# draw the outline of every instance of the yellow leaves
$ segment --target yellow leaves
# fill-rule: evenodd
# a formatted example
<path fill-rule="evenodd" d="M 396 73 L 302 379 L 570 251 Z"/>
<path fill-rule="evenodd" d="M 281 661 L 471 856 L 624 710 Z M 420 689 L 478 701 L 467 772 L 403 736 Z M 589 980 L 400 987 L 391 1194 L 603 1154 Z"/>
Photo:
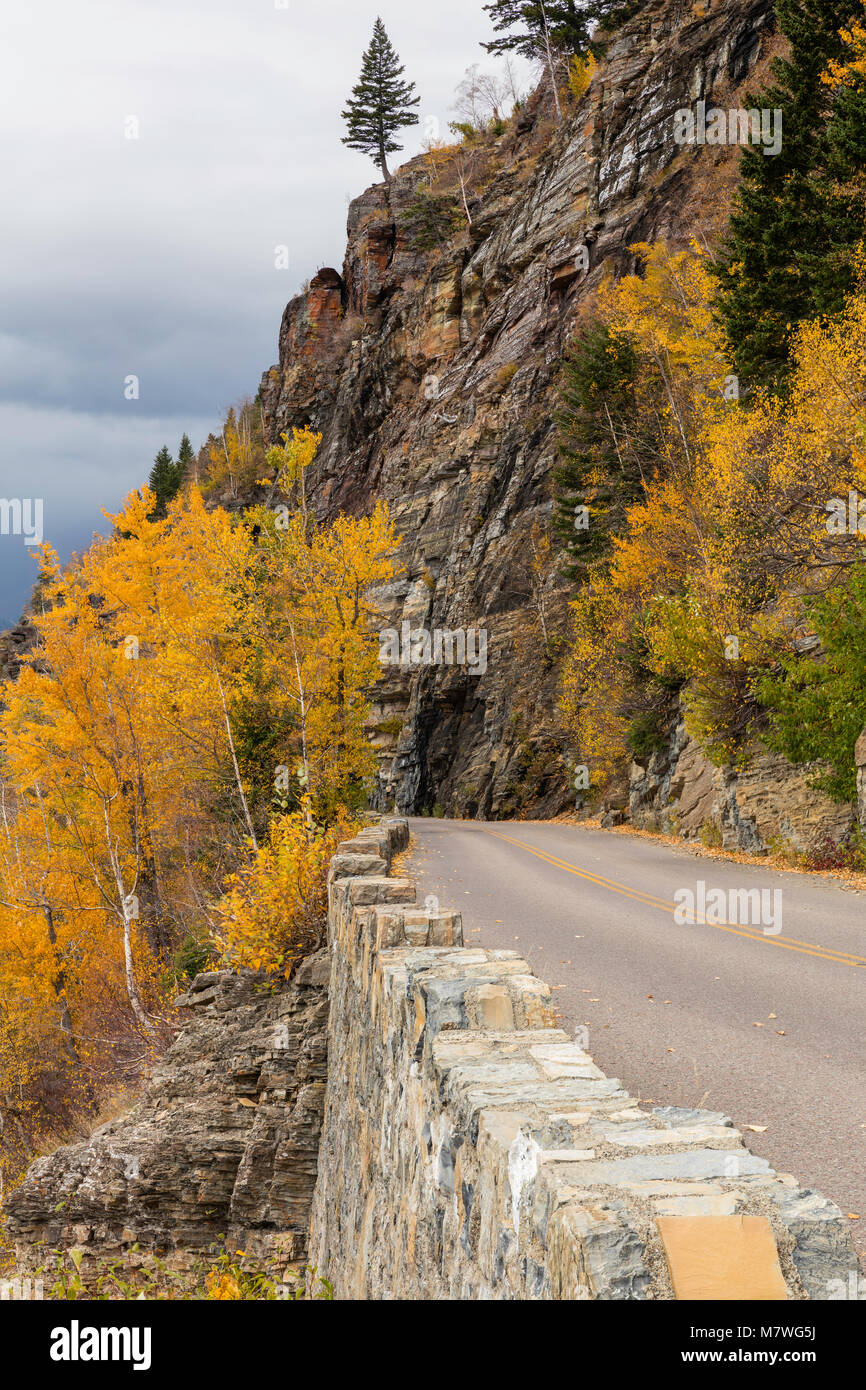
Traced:
<path fill-rule="evenodd" d="M 214 1270 L 208 1274 L 205 1285 L 205 1296 L 207 1300 L 220 1301 L 234 1301 L 244 1299 L 237 1278 L 230 1272 L 223 1270 Z"/>
<path fill-rule="evenodd" d="M 750 725 L 751 674 L 789 645 L 801 616 L 801 594 L 827 581 L 828 565 L 850 563 L 857 537 L 847 540 L 848 552 L 829 546 L 826 505 L 866 485 L 866 290 L 852 297 L 840 316 L 801 324 L 793 336 L 794 373 L 784 402 L 758 394 L 746 402 L 725 398 L 720 388 L 728 373 L 712 321 L 710 284 L 700 247 L 672 254 L 662 246 L 632 246 L 646 272 L 605 286 L 600 300 L 607 323 L 632 337 L 643 365 L 636 389 L 641 406 L 660 420 L 662 445 L 656 468 L 644 468 L 642 498 L 630 508 L 604 569 L 595 571 L 573 605 L 575 644 L 563 678 L 562 707 L 581 757 L 609 774 L 626 754 L 630 719 L 649 680 L 683 680 L 688 728 L 719 761 L 734 757 Z"/>
<path fill-rule="evenodd" d="M 239 490 L 252 484 L 261 474 L 266 461 L 263 411 L 261 405 L 245 399 L 227 412 L 220 436 L 211 436 L 207 445 L 208 466 L 204 489 L 209 494 L 224 490 L 227 484 L 232 497 L 237 496 Z"/>
<path fill-rule="evenodd" d="M 309 523 L 302 510 L 256 508 L 243 515 L 208 506 L 193 485 L 155 520 L 150 490 L 132 494 L 111 520 L 113 530 L 63 571 L 50 547 L 43 548 L 38 648 L 0 695 L 0 1096 L 15 1092 L 26 1106 L 41 1077 L 78 1076 L 87 1092 L 121 1055 L 140 1056 L 162 1005 L 169 965 L 178 945 L 178 970 L 207 957 L 210 901 L 226 888 L 216 914 L 228 961 L 286 977 L 322 931 L 328 859 L 354 826 L 340 804 L 363 800 L 363 780 L 376 766 L 366 727 L 370 689 L 378 675 L 377 590 L 392 579 L 397 536 L 384 505 L 365 518 L 339 517 L 330 528 Z M 235 486 L 261 477 L 266 453 L 250 407 L 228 413 L 222 437 L 210 442 Z M 281 486 L 302 488 L 322 436 L 295 429 L 279 451 Z M 285 773 L 290 784 L 278 793 L 289 810 L 263 832 L 276 787 Z"/>
<path fill-rule="evenodd" d="M 840 85 L 855 87 L 866 78 L 866 29 L 861 23 L 854 23 L 848 28 L 840 30 L 840 36 L 848 50 L 842 61 L 832 59 L 821 75 L 821 82 L 825 85 L 834 87 Z"/>
<path fill-rule="evenodd" d="M 349 787 L 374 769 L 375 757 L 365 731 L 369 690 L 378 673 L 376 591 L 394 576 L 393 553 L 397 540 L 386 506 L 380 504 L 368 518 L 338 517 L 331 527 L 308 526 L 301 515 L 290 516 L 281 528 L 263 507 L 252 511 L 248 522 L 259 529 L 253 576 L 245 580 L 249 622 L 256 634 L 263 680 L 276 686 L 298 723 L 300 746 L 294 750 L 304 765 L 318 813 L 324 815 L 345 796 Z"/>
<path fill-rule="evenodd" d="M 584 96 L 590 85 L 597 66 L 594 56 L 590 53 L 586 57 L 576 54 L 572 58 L 569 70 L 568 87 L 573 98 L 578 101 Z"/>
<path fill-rule="evenodd" d="M 303 797 L 300 810 L 273 818 L 266 843 L 261 846 L 254 862 L 229 878 L 226 895 L 215 905 L 219 920 L 218 943 L 226 961 L 235 967 L 262 970 L 278 976 L 288 976 L 299 959 L 316 943 L 322 933 L 327 905 L 327 865 L 339 842 L 354 835 L 358 826 L 341 807 L 333 824 L 326 829 L 311 822 L 311 798 Z"/>
<path fill-rule="evenodd" d="M 268 450 L 267 459 L 269 465 L 277 469 L 277 482 L 286 493 L 301 479 L 304 472 L 313 462 L 323 436 L 305 427 L 300 429 L 293 428 L 291 441 L 286 433 L 282 433 L 283 449 L 273 446 Z"/>
<path fill-rule="evenodd" d="M 720 336 L 712 311 L 712 282 L 703 252 L 695 242 L 681 252 L 670 252 L 663 243 L 636 243 L 628 249 L 642 261 L 643 275 L 628 276 L 605 287 L 600 305 L 603 315 L 611 326 L 634 337 L 642 351 L 668 364 L 670 371 L 686 371 L 698 381 L 722 377 L 724 365 Z"/>

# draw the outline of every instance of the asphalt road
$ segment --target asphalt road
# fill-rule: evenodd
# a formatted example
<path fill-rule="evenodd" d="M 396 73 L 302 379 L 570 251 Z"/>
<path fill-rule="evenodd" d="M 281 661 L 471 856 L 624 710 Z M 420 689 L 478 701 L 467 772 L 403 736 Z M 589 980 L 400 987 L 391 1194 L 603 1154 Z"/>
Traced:
<path fill-rule="evenodd" d="M 419 901 L 434 893 L 442 906 L 462 911 L 466 944 L 519 950 L 551 987 L 564 1029 L 589 1028 L 588 1048 L 597 1064 L 644 1102 L 721 1110 L 730 1115 L 753 1151 L 834 1199 L 846 1213 L 862 1216 L 852 1227 L 861 1258 L 866 1255 L 866 896 L 822 877 L 776 871 L 700 855 L 652 839 L 570 825 L 412 819 L 413 842 L 406 871 L 417 881 Z M 780 889 L 782 922 L 744 923 L 743 907 L 728 899 L 716 925 L 699 913 L 698 880 L 709 890 Z M 675 920 L 675 892 L 693 891 L 697 923 Z"/>

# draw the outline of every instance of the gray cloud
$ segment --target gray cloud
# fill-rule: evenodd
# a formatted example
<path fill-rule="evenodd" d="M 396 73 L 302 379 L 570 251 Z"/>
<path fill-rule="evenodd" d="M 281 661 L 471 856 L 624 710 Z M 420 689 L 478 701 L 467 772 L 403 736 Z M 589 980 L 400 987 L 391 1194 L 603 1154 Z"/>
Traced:
<path fill-rule="evenodd" d="M 273 362 L 280 315 L 289 296 L 322 264 L 341 264 L 347 200 L 379 177 L 372 163 L 341 145 L 341 112 L 378 12 L 421 95 L 420 115 L 435 118 L 445 136 L 455 87 L 468 64 L 486 59 L 477 42 L 490 32 L 479 1 L 437 0 L 436 6 L 395 0 L 329 0 L 314 6 L 295 0 L 151 0 L 41 0 L 39 6 L 6 7 L 0 31 L 10 81 L 0 91 L 0 134 L 5 152 L 3 225 L 0 231 L 0 496 L 45 496 L 47 534 L 64 555 L 87 544 L 102 505 L 112 506 L 144 479 L 162 442 L 174 447 L 185 428 L 197 445 L 230 401 L 256 389 L 261 372 Z M 34 570 L 19 538 L 0 537 L 0 622 L 18 615 Z M 123 379 L 132 372 L 142 380 L 139 402 L 123 401 Z M 423 126 L 407 133 L 405 158 L 419 150 Z M 290 270 L 275 269 L 274 248 L 289 246 Z M 138 139 L 124 138 L 130 116 L 138 120 Z"/>

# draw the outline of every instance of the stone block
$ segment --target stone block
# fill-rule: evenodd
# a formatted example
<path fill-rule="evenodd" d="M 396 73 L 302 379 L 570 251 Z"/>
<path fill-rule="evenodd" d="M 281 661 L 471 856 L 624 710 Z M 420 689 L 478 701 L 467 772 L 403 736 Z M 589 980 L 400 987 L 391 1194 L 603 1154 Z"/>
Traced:
<path fill-rule="evenodd" d="M 654 1208 L 658 1216 L 679 1216 L 690 1217 L 735 1215 L 739 1209 L 740 1199 L 737 1193 L 719 1193 L 714 1195 L 694 1195 L 660 1198 L 654 1201 Z"/>
<path fill-rule="evenodd" d="M 462 916 L 458 913 L 439 912 L 430 915 L 429 943 L 432 946 L 461 946 L 463 942 Z"/>
<path fill-rule="evenodd" d="M 481 985 L 474 992 L 478 1027 L 499 1030 L 514 1029 L 514 1013 L 511 999 L 507 990 L 500 985 Z"/>
<path fill-rule="evenodd" d="M 377 856 L 354 853 L 334 856 L 331 860 L 330 871 L 330 879 L 335 880 L 365 875 L 385 875 L 388 870 L 388 861 Z"/>
<path fill-rule="evenodd" d="M 588 1205 L 568 1203 L 557 1210 L 551 1217 L 547 1227 L 547 1264 L 552 1298 L 574 1300 L 640 1300 L 647 1297 L 652 1281 L 644 1259 L 643 1242 L 618 1203 L 599 1202 Z"/>
<path fill-rule="evenodd" d="M 740 1138 L 738 1131 L 718 1125 L 704 1125 L 682 1126 L 672 1129 L 628 1129 L 596 1124 L 593 1130 L 607 1141 L 621 1147 L 648 1148 L 689 1144 L 706 1144 Z"/>
<path fill-rule="evenodd" d="M 348 902 L 354 905 L 374 905 L 378 903 L 414 903 L 416 894 L 414 885 L 410 880 L 378 877 L 347 878 Z"/>
<path fill-rule="evenodd" d="M 689 1150 L 673 1154 L 645 1155 L 613 1159 L 586 1166 L 581 1170 L 580 1181 L 588 1186 L 617 1185 L 645 1180 L 725 1178 L 729 1173 L 731 1152 L 705 1149 L 701 1150 Z M 768 1161 L 743 1150 L 737 1152 L 738 1170 L 737 1177 L 741 1174 L 771 1172 Z"/>
<path fill-rule="evenodd" d="M 850 1271 L 859 1271 L 859 1261 L 853 1245 L 850 1224 L 838 1207 L 820 1194 L 810 1189 L 782 1187 L 772 1194 L 777 1205 L 779 1217 L 794 1238 L 793 1261 L 805 1290 L 811 1298 L 823 1301 L 833 1298 L 834 1281 L 846 1280 Z"/>

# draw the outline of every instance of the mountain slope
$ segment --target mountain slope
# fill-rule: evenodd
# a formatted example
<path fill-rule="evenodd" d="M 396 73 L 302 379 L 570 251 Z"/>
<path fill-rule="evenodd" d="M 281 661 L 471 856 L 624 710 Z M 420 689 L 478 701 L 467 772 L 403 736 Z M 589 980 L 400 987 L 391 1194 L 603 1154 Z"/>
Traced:
<path fill-rule="evenodd" d="M 711 234 L 722 219 L 736 167 L 736 149 L 675 144 L 673 113 L 701 99 L 730 106 L 772 44 L 771 8 L 764 0 L 728 0 L 714 5 L 650 4 L 613 39 L 587 93 L 558 129 L 543 90 L 512 119 L 501 138 L 485 137 L 462 155 L 468 210 L 458 230 L 429 251 L 417 233 L 419 191 L 463 207 L 455 159 L 442 156 L 437 180 L 423 156 L 399 169 L 390 187 L 372 186 L 350 207 L 344 270 L 325 269 L 285 310 L 279 338 L 280 361 L 261 381 L 270 436 L 306 423 L 324 433 L 323 449 L 307 483 L 314 510 L 322 517 L 367 511 L 378 498 L 387 500 L 398 522 L 402 575 L 386 596 L 386 627 L 487 631 L 487 670 L 475 674 L 465 665 L 387 666 L 377 689 L 376 714 L 381 765 L 378 805 L 493 817 L 522 812 L 553 815 L 571 799 L 555 723 L 556 634 L 563 631 L 568 594 L 545 555 L 556 441 L 553 419 L 558 365 L 581 314 L 588 312 L 602 277 L 634 268 L 631 243 Z"/>

